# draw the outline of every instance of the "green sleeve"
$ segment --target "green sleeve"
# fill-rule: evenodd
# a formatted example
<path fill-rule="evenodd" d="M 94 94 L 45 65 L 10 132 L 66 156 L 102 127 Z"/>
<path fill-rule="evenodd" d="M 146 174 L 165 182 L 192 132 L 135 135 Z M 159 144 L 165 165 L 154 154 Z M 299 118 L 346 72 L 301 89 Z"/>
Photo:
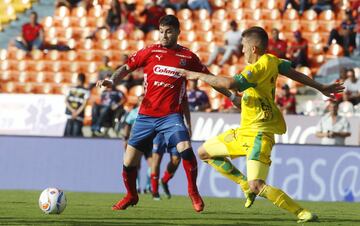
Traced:
<path fill-rule="evenodd" d="M 283 60 L 283 58 L 280 62 L 279 66 L 278 64 L 278 69 L 279 73 L 284 75 L 288 73 L 290 70 L 291 66 L 291 62 L 287 60 Z"/>
<path fill-rule="evenodd" d="M 252 83 L 248 82 L 246 78 L 241 74 L 238 74 L 233 77 L 236 82 L 238 91 L 242 92 L 251 87 L 256 87 L 256 83 Z"/>

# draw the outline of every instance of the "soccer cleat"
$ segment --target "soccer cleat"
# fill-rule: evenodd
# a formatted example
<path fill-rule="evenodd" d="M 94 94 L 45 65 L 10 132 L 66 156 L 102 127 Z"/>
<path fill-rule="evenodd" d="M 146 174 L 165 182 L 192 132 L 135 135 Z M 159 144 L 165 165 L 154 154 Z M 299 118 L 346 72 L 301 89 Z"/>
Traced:
<path fill-rule="evenodd" d="M 169 190 L 168 184 L 163 182 L 161 179 L 159 182 L 163 189 L 167 198 L 170 199 L 171 198 L 171 194 Z"/>
<path fill-rule="evenodd" d="M 318 216 L 312 213 L 307 210 L 303 210 L 297 215 L 298 219 L 297 223 L 313 222 L 317 222 L 318 220 Z"/>
<path fill-rule="evenodd" d="M 135 197 L 125 196 L 122 200 L 118 201 L 115 205 L 112 206 L 112 210 L 125 210 L 127 207 L 136 205 L 138 202 L 138 196 Z"/>
<path fill-rule="evenodd" d="M 158 201 L 162 200 L 161 199 L 160 195 L 158 194 L 160 193 L 154 193 L 152 194 L 153 200 Z"/>
<path fill-rule="evenodd" d="M 192 202 L 193 208 L 194 208 L 196 212 L 200 212 L 203 211 L 204 207 L 205 206 L 203 201 L 199 193 L 192 193 L 194 194 L 189 194 L 190 197 Z"/>
<path fill-rule="evenodd" d="M 244 204 L 245 208 L 250 208 L 253 204 L 255 200 L 256 196 L 256 194 L 252 192 L 244 192 L 244 194 L 246 199 L 245 206 Z"/>

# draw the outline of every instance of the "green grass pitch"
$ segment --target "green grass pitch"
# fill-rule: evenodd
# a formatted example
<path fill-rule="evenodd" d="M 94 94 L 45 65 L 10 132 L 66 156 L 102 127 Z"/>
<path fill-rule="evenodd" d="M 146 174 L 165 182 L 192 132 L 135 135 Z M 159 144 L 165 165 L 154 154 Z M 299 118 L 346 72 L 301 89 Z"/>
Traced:
<path fill-rule="evenodd" d="M 277 208 L 266 200 L 260 199 L 256 200 L 255 204 L 249 209 L 243 208 L 244 200 L 235 198 L 213 198 L 205 197 L 204 200 L 206 205 L 204 213 L 196 213 L 192 208 L 190 200 L 186 197 L 180 196 L 176 196 L 169 200 L 153 201 L 149 195 L 140 195 L 140 201 L 137 206 L 128 208 L 126 211 L 111 211 L 111 205 L 123 196 L 119 194 L 85 193 L 70 192 L 66 192 L 68 203 L 67 207 L 61 215 L 46 215 L 42 213 L 38 206 L 38 198 L 41 191 L 15 191 L 0 191 L 0 225 L 58 225 L 79 226 L 91 225 L 95 226 L 102 225 L 115 226 L 130 225 L 128 226 L 137 225 L 145 226 L 154 225 L 218 225 L 242 225 L 246 226 L 255 225 L 298 225 L 295 218 L 291 215 Z M 303 206 L 308 208 L 319 215 L 320 223 L 307 223 L 307 225 L 360 225 L 360 203 L 330 202 L 300 202 Z"/>

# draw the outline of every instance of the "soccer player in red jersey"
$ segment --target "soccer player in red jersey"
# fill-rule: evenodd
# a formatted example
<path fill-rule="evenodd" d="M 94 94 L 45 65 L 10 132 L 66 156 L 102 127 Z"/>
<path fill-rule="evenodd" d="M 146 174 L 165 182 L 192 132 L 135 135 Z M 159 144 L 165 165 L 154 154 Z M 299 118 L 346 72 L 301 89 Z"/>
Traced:
<path fill-rule="evenodd" d="M 136 178 L 137 174 L 136 167 L 143 153 L 152 150 L 152 141 L 156 134 L 160 133 L 164 135 L 165 141 L 168 147 L 176 147 L 181 156 L 188 183 L 188 192 L 194 208 L 198 213 L 204 209 L 204 203 L 200 195 L 196 184 L 197 172 L 197 162 L 191 146 L 189 133 L 185 125 L 181 110 L 186 92 L 186 79 L 177 73 L 177 68 L 187 69 L 200 72 L 209 73 L 206 67 L 202 65 L 198 57 L 188 49 L 177 44 L 178 37 L 180 33 L 180 25 L 178 19 L 172 15 L 166 15 L 160 19 L 159 23 L 160 37 L 160 44 L 155 44 L 138 51 L 130 57 L 127 63 L 114 72 L 110 79 L 101 80 L 97 82 L 97 86 L 111 86 L 117 83 L 129 73 L 138 68 L 142 67 L 144 71 L 144 87 L 145 95 L 140 107 L 139 114 L 131 132 L 124 158 L 123 174 L 123 179 L 127 192 L 126 196 L 112 207 L 115 210 L 121 210 L 138 203 L 138 196 L 136 188 Z M 231 96 L 230 92 L 224 91 L 226 96 Z"/>

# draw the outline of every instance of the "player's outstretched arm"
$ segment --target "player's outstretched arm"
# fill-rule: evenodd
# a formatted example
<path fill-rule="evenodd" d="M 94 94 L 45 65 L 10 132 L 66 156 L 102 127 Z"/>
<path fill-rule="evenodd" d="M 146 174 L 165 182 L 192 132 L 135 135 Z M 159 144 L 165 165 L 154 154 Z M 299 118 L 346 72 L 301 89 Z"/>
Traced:
<path fill-rule="evenodd" d="M 211 74 L 206 74 L 204 73 L 191 71 L 183 69 L 178 69 L 179 74 L 184 77 L 191 80 L 201 80 L 206 83 L 207 83 L 211 86 L 216 89 L 235 89 L 236 87 L 236 83 L 235 79 L 231 78 L 216 76 L 215 76 Z"/>
<path fill-rule="evenodd" d="M 113 85 L 117 85 L 126 75 L 132 72 L 127 64 L 124 64 L 124 65 L 120 67 L 111 75 L 110 79 L 106 79 L 97 81 L 96 86 L 99 87 L 105 86 L 106 87 L 112 87 Z"/>
<path fill-rule="evenodd" d="M 327 85 L 319 83 L 302 73 L 290 68 L 288 72 L 283 74 L 287 77 L 298 82 L 316 89 L 323 93 L 323 95 L 327 96 L 328 97 L 333 98 L 333 94 L 343 92 L 344 88 L 345 88 L 342 83 L 334 83 Z"/>
<path fill-rule="evenodd" d="M 235 95 L 236 94 L 228 90 L 233 89 L 237 91 L 235 79 L 231 78 L 227 78 L 213 75 L 214 74 L 209 74 L 198 72 L 191 71 L 183 69 L 177 69 L 180 75 L 185 77 L 190 80 L 201 80 L 207 83 L 211 86 L 216 90 L 224 95 L 230 99 L 236 107 L 240 108 L 240 101 L 239 97 Z"/>

